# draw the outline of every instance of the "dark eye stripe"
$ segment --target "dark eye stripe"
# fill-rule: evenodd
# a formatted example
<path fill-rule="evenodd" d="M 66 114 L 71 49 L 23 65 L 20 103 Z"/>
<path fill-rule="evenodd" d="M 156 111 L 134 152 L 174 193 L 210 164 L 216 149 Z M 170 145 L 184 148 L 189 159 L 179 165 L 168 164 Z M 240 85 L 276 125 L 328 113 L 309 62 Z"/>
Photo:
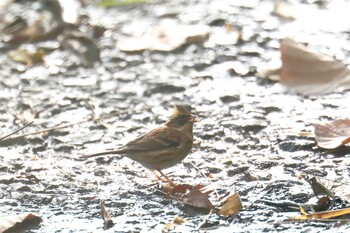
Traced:
<path fill-rule="evenodd" d="M 190 118 L 190 115 L 179 115 L 175 117 L 176 118 L 170 119 L 167 123 L 167 125 L 171 127 L 180 127 L 187 123 Z"/>

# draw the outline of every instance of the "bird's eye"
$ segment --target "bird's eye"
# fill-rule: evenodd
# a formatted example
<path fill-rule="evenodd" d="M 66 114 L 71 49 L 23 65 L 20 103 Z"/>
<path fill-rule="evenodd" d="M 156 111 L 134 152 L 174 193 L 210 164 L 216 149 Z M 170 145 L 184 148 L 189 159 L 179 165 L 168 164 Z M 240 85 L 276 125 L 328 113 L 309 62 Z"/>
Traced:
<path fill-rule="evenodd" d="M 182 115 L 178 116 L 178 121 L 182 122 L 186 122 L 189 118 L 189 116 L 185 115 Z"/>

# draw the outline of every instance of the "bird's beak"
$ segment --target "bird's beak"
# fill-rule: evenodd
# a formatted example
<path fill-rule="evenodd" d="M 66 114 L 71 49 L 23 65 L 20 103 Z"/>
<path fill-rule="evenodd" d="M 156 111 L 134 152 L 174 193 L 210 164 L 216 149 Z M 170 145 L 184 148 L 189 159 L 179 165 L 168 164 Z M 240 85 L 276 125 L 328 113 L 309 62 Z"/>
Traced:
<path fill-rule="evenodd" d="M 198 122 L 200 121 L 195 118 L 197 117 L 192 115 L 190 119 L 191 120 L 189 121 L 195 123 L 193 122 Z"/>

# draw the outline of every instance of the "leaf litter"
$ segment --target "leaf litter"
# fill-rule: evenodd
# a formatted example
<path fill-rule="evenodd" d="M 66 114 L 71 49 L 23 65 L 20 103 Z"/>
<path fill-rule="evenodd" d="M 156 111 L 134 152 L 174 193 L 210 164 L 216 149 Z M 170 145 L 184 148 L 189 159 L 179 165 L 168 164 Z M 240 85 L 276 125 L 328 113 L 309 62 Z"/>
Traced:
<path fill-rule="evenodd" d="M 205 24 L 205 22 L 216 21 L 229 21 L 230 17 L 235 15 L 242 10 L 254 11 L 252 21 L 247 18 L 241 22 L 227 22 L 227 25 L 236 25 L 256 29 L 252 37 L 262 47 L 276 44 L 275 36 L 271 34 L 267 35 L 268 31 L 260 31 L 259 25 L 268 25 L 270 19 L 259 13 L 259 7 L 253 8 L 259 5 L 259 1 L 255 1 L 257 5 L 248 7 L 243 4 L 231 4 L 220 6 L 213 2 L 211 11 L 217 9 L 229 15 L 223 15 L 224 20 L 219 18 L 213 19 L 207 18 L 203 21 L 194 19 L 201 16 L 202 10 L 197 12 L 196 8 L 182 9 L 181 13 L 171 13 L 167 17 L 180 14 L 183 20 L 179 25 L 205 25 L 205 32 L 199 36 L 175 38 L 175 41 L 182 41 L 172 47 L 168 44 L 162 44 L 156 39 L 152 38 L 155 42 L 149 43 L 151 46 L 129 50 L 137 54 L 123 54 L 113 48 L 122 40 L 114 40 L 101 34 L 101 41 L 96 41 L 81 26 L 78 36 L 67 38 L 68 45 L 64 49 L 77 55 L 79 62 L 75 63 L 70 60 L 70 55 L 65 62 L 56 61 L 52 62 L 52 58 L 56 56 L 61 58 L 56 46 L 54 50 L 45 55 L 45 60 L 49 61 L 47 66 L 57 66 L 52 69 L 56 75 L 48 76 L 48 80 L 42 79 L 33 79 L 27 71 L 29 67 L 19 66 L 15 67 L 8 65 L 16 75 L 20 73 L 21 82 L 26 82 L 30 84 L 24 92 L 28 91 L 25 97 L 37 104 L 42 111 L 36 120 L 43 121 L 43 117 L 47 117 L 44 125 L 56 121 L 51 117 L 64 110 L 77 109 L 84 109 L 88 105 L 85 98 L 80 98 L 79 94 L 86 93 L 105 100 L 98 104 L 102 111 L 107 111 L 105 106 L 113 106 L 115 115 L 109 121 L 113 126 L 131 122 L 136 125 L 147 124 L 157 111 L 166 107 L 183 96 L 186 101 L 194 103 L 195 109 L 201 117 L 213 119 L 212 121 L 199 126 L 196 133 L 201 142 L 197 143 L 191 159 L 199 161 L 202 169 L 211 171 L 204 174 L 213 174 L 208 177 L 223 186 L 214 191 L 219 193 L 226 198 L 215 198 L 212 190 L 208 190 L 204 185 L 186 185 L 182 184 L 166 193 L 174 199 L 178 204 L 219 213 L 216 215 L 208 215 L 205 219 L 206 224 L 199 224 L 200 228 L 210 226 L 224 227 L 217 222 L 228 220 L 227 225 L 234 224 L 239 227 L 243 226 L 239 219 L 246 219 L 253 222 L 252 226 L 259 225 L 260 229 L 266 229 L 266 220 L 255 220 L 249 215 L 275 220 L 276 215 L 281 215 L 280 211 L 270 212 L 268 206 L 260 206 L 256 200 L 263 194 L 277 200 L 281 199 L 285 200 L 289 198 L 295 200 L 294 204 L 284 203 L 287 207 L 297 207 L 308 199 L 303 191 L 308 188 L 313 191 L 316 196 L 321 196 L 315 204 L 311 204 L 309 209 L 303 206 L 298 208 L 307 219 L 319 218 L 319 208 L 335 208 L 334 206 L 325 204 L 335 197 L 337 197 L 337 193 L 330 190 L 318 180 L 310 179 L 311 188 L 299 182 L 294 182 L 293 175 L 300 170 L 306 170 L 309 175 L 316 173 L 327 174 L 330 167 L 346 166 L 346 158 L 328 158 L 323 154 L 319 155 L 317 149 L 312 147 L 298 151 L 289 149 L 289 145 L 283 147 L 279 145 L 285 140 L 289 140 L 291 146 L 295 146 L 294 142 L 298 142 L 299 138 L 292 134 L 287 134 L 287 139 L 282 137 L 285 132 L 292 129 L 296 122 L 305 124 L 297 130 L 307 130 L 311 126 L 305 113 L 313 110 L 305 107 L 302 97 L 287 93 L 288 99 L 283 98 L 277 84 L 259 81 L 249 75 L 256 69 L 251 64 L 261 62 L 260 56 L 264 56 L 263 50 L 247 49 L 243 46 L 242 51 L 237 51 L 242 44 L 254 42 L 236 38 L 237 34 L 231 30 L 227 31 L 228 36 L 225 40 L 212 45 L 204 43 L 215 31 Z M 107 195 L 113 199 L 111 208 L 117 212 L 116 218 L 120 221 L 124 231 L 142 231 L 148 227 L 147 223 L 153 224 L 164 216 L 182 216 L 189 220 L 188 224 L 193 230 L 193 225 L 199 222 L 196 214 L 187 215 L 173 207 L 172 212 L 168 215 L 163 208 L 171 208 L 166 199 L 152 194 L 154 187 L 145 183 L 139 169 L 135 170 L 132 165 L 119 160 L 105 162 L 97 159 L 97 165 L 91 162 L 81 163 L 72 162 L 75 154 L 60 152 L 53 153 L 49 150 L 40 151 L 33 154 L 43 162 L 48 161 L 55 163 L 65 164 L 60 173 L 70 170 L 65 174 L 69 174 L 78 179 L 65 179 L 56 186 L 50 184 L 53 180 L 62 178 L 61 174 L 52 180 L 46 176 L 40 176 L 40 185 L 46 188 L 50 187 L 55 195 L 53 201 L 57 202 L 59 207 L 55 217 L 64 219 L 65 215 L 61 213 L 65 209 L 79 209 L 73 213 L 84 216 L 82 222 L 87 225 L 86 219 L 91 220 L 92 213 L 87 210 L 98 205 L 91 196 Z M 286 63 L 281 72 L 288 75 L 282 76 L 282 82 L 295 89 L 307 90 L 303 93 L 334 93 L 335 89 L 339 87 L 346 89 L 347 72 L 344 77 L 341 73 L 345 68 L 332 58 L 310 52 L 303 45 L 288 41 L 283 46 L 282 56 Z M 57 36 L 61 34 L 62 30 L 72 30 L 70 26 L 62 21 L 61 9 L 53 4 L 47 9 L 54 18 L 54 21 L 44 21 L 46 16 L 42 15 L 30 22 L 23 23 L 24 18 L 16 18 L 13 22 L 8 22 L 4 43 L 32 43 L 40 48 L 36 41 L 57 40 Z M 61 109 L 53 108 L 49 105 L 45 106 L 35 101 L 35 92 L 30 92 L 32 85 L 40 90 L 55 87 L 59 87 L 52 92 L 78 93 L 74 101 L 68 97 L 60 105 Z M 16 161 L 10 150 L 19 150 L 21 155 L 33 152 L 29 143 L 19 145 L 14 144 L 4 148 L 5 156 L 0 158 L 1 163 L 4 162 L 4 166 L 0 165 L 0 172 L 11 172 L 21 170 L 24 165 L 23 161 Z M 348 143 L 347 138 L 340 140 L 344 135 L 344 127 L 339 123 L 334 126 L 323 125 L 320 135 L 316 136 L 316 141 L 322 138 L 318 146 L 323 145 L 322 139 L 328 146 L 341 145 Z M 304 58 L 311 59 L 312 66 L 321 66 L 311 70 L 317 75 L 324 72 L 323 68 L 328 66 L 335 70 L 335 76 L 330 77 L 336 79 L 335 84 L 332 88 L 325 87 L 329 80 L 324 79 L 319 83 L 315 83 L 315 79 L 304 81 L 305 76 L 304 72 L 309 70 L 304 67 Z M 223 76 L 206 72 L 206 67 L 227 61 L 231 62 L 237 60 L 237 64 L 249 64 L 249 68 L 245 65 L 244 70 L 234 67 L 229 75 Z M 87 140 L 86 144 L 93 147 L 97 144 L 106 144 L 132 135 L 134 130 L 124 130 L 120 132 L 112 133 L 106 137 L 98 136 L 96 140 Z M 240 97 L 227 101 L 218 101 L 227 98 L 228 93 L 219 93 L 215 98 L 209 97 L 206 87 L 214 86 L 219 87 L 218 83 L 222 86 L 230 87 L 235 94 L 237 89 Z M 181 73 L 184 77 L 180 77 L 179 88 L 170 88 L 166 94 L 158 90 L 147 92 L 154 83 L 171 83 L 176 80 L 173 76 L 174 71 Z M 46 137 L 40 140 L 50 143 L 48 148 L 56 150 L 56 145 L 63 146 L 60 141 L 47 134 L 47 130 L 38 130 L 33 133 L 18 135 L 19 139 L 34 134 L 42 134 Z M 91 73 L 96 72 L 102 79 L 83 79 L 78 71 L 82 64 L 85 68 L 92 67 L 97 68 Z M 3 189 L 10 190 L 18 196 L 23 208 L 28 205 L 26 198 L 21 198 L 30 192 L 28 188 L 18 191 L 11 186 Z M 187 80 L 187 71 L 204 71 L 211 77 L 204 79 Z M 273 108 L 274 102 L 283 102 L 278 111 L 267 112 L 258 105 L 262 101 L 267 101 Z M 194 178 L 199 179 L 198 174 L 190 173 L 179 168 L 181 184 L 191 179 L 191 184 Z M 175 28 L 168 27 L 155 34 L 157 38 L 163 39 L 167 42 L 171 42 L 171 30 Z M 28 181 L 35 185 L 39 179 L 28 171 L 27 173 L 20 173 L 21 182 Z M 124 14 L 122 11 L 112 16 L 122 20 L 118 21 L 113 18 L 108 24 L 107 34 L 111 35 L 111 29 L 114 22 L 125 22 Z M 315 113 L 320 114 L 319 118 L 336 117 L 342 113 L 334 111 L 332 116 L 323 112 L 333 107 L 324 104 L 325 108 Z M 219 169 L 209 164 L 215 163 L 217 157 L 231 161 L 225 168 Z M 121 87 L 128 92 L 116 90 L 94 90 L 99 88 L 100 81 L 105 82 L 105 86 Z M 333 217 L 348 213 L 346 208 L 341 208 L 345 211 L 329 210 L 327 214 L 321 214 L 325 217 Z M 100 206 L 103 220 L 110 219 L 109 214 L 101 201 Z M 66 127 L 73 126 L 66 132 L 73 133 L 82 133 L 73 123 Z M 266 173 L 276 173 L 261 179 L 254 175 L 259 171 Z M 44 202 L 38 193 L 33 192 L 31 198 L 39 203 Z M 18 209 L 5 202 L 5 211 L 18 212 Z M 93 136 L 96 129 L 102 129 L 90 122 L 89 129 Z M 249 120 L 248 124 L 241 128 L 241 115 L 248 115 L 242 119 Z M 33 116 L 23 113 L 21 119 L 16 120 L 23 121 L 31 119 Z M 84 52 L 89 46 L 93 47 L 94 51 L 91 59 L 89 54 Z M 2 111 L 4 116 L 3 122 L 9 122 L 12 118 L 7 115 L 6 111 Z M 84 142 L 74 146 L 74 150 L 84 150 Z M 161 53 L 153 53 L 157 51 L 174 52 L 171 56 L 165 56 Z M 157 69 L 161 62 L 167 62 L 171 70 L 161 66 Z M 280 171 L 288 180 L 274 180 L 282 175 L 275 171 Z M 233 195 L 223 195 L 233 187 L 236 189 Z M 106 190 L 106 187 L 117 187 L 118 193 L 110 193 L 114 190 Z M 153 104 L 147 105 L 142 103 L 145 96 Z M 49 22 L 48 32 L 39 28 Z M 242 211 L 243 206 L 241 198 L 250 205 Z M 102 58 L 105 67 L 98 67 L 100 60 L 95 57 Z M 108 44 L 108 51 L 104 50 L 100 55 L 100 49 Z M 261 158 L 266 156 L 275 161 L 273 163 Z M 121 38 L 126 36 L 116 30 L 114 32 Z M 127 69 L 127 72 L 118 75 L 119 69 Z M 258 127 L 251 123 L 263 122 L 262 127 Z M 340 97 L 336 95 L 330 96 L 330 101 L 344 96 Z M 346 175 L 339 171 L 339 177 L 346 179 Z M 1 98 L 2 103 L 6 106 L 8 99 Z M 166 77 L 161 82 L 157 81 L 158 76 Z M 178 221 L 174 217 L 173 224 L 182 223 L 182 220 Z M 148 50 L 154 52 L 141 54 L 138 52 Z M 61 225 L 64 221 L 59 221 L 57 227 L 69 227 Z M 198 94 L 200 89 L 205 89 L 200 94 L 205 93 L 200 98 Z M 320 206 L 316 213 L 310 213 L 317 206 Z M 248 63 L 247 60 L 241 58 L 246 56 L 253 61 Z M 49 98 L 42 98 L 43 102 L 53 101 Z M 128 114 L 130 107 L 133 107 L 133 115 Z M 292 193 L 294 185 L 299 187 L 296 192 Z M 244 37 L 244 32 L 238 31 L 239 37 Z M 220 141 L 224 147 L 214 147 Z M 78 78 L 65 81 L 68 76 Z M 190 15 L 195 18 L 192 20 L 185 20 Z M 64 138 L 65 143 L 70 144 L 70 139 Z M 319 103 L 317 99 L 310 99 L 311 102 Z M 154 215 L 159 217 L 155 220 L 149 217 Z M 14 30 L 13 25 L 18 25 L 18 31 Z M 68 120 L 71 114 L 63 114 Z M 276 124 L 281 119 L 285 120 L 284 123 Z M 238 169 L 244 166 L 248 172 Z M 162 49 L 157 48 L 154 44 L 160 44 Z M 54 127 L 52 131 L 62 129 L 59 127 Z M 6 84 L 1 93 L 6 93 Z M 331 136 L 323 131 L 332 131 Z M 299 226 L 291 226 L 295 229 L 300 230 Z M 150 111 L 155 106 L 163 106 Z M 145 201 L 140 201 L 140 196 L 144 197 Z M 48 229 L 47 222 L 42 225 Z M 188 28 L 184 31 L 190 31 L 194 28 Z M 213 204 L 220 200 L 222 204 Z M 58 22 L 56 26 L 49 23 Z M 105 163 L 112 163 L 113 166 L 109 166 Z M 268 169 L 278 166 L 279 169 Z M 114 77 L 119 81 L 116 85 Z M 34 164 L 38 159 L 31 160 Z M 23 63 L 30 65 L 31 61 Z M 57 105 L 56 100 L 51 105 Z M 316 168 L 310 166 L 309 164 L 314 164 Z M 123 222 L 126 215 L 128 220 Z M 309 90 L 310 85 L 315 88 Z M 77 180 L 82 183 L 76 185 Z M 343 189 L 343 196 L 347 196 Z M 239 218 L 234 216 L 238 212 Z M 189 9 L 191 14 L 186 15 Z M 232 46 L 221 48 L 219 46 Z M 147 3 L 144 10 L 147 11 Z M 259 48 L 257 45 L 251 48 Z M 179 56 L 179 60 L 173 58 Z M 323 63 L 324 59 L 329 63 Z M 6 185 L 12 185 L 9 181 Z M 73 229 L 74 225 L 68 225 Z M 218 105 L 214 110 L 211 108 Z M 344 201 L 343 207 L 347 205 Z M 306 224 L 305 228 L 311 226 Z M 325 154 L 331 157 L 332 154 Z M 129 10 L 139 10 L 135 8 Z M 247 17 L 242 14 L 242 18 Z M 106 73 L 104 69 L 109 69 Z M 130 185 L 135 185 L 133 189 Z M 40 63 L 36 66 L 41 67 Z M 284 115 L 287 111 L 288 116 Z M 282 43 L 287 41 L 283 39 Z M 85 87 L 87 92 L 83 91 Z M 143 84 L 138 87 L 139 83 Z M 166 32 L 169 28 L 170 32 Z M 300 75 L 299 71 L 303 71 Z M 288 78 L 292 77 L 292 81 Z M 345 91 L 342 95 L 346 95 Z M 136 121 L 129 119 L 137 119 Z"/>

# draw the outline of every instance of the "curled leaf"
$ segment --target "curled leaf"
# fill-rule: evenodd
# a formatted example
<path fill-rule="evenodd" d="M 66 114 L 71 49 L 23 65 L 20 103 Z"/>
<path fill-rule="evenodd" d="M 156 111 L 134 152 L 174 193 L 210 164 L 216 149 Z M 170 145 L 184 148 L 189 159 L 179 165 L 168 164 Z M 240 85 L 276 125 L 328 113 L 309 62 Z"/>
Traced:
<path fill-rule="evenodd" d="M 321 182 L 317 177 L 313 177 L 309 179 L 307 179 L 307 180 L 311 186 L 312 189 L 315 195 L 315 196 L 324 195 L 325 195 L 334 199 L 335 195 L 322 183 Z"/>
<path fill-rule="evenodd" d="M 225 216 L 231 215 L 237 213 L 243 208 L 241 200 L 238 194 L 234 194 L 230 196 L 223 202 L 223 203 L 219 211 L 219 214 Z"/>
<path fill-rule="evenodd" d="M 327 149 L 334 149 L 338 147 L 346 144 L 350 142 L 350 119 L 342 119 L 338 120 L 334 120 L 336 121 L 320 124 L 314 124 L 315 130 L 315 139 L 319 147 Z"/>
<path fill-rule="evenodd" d="M 287 37 L 286 39 L 282 40 L 280 49 L 282 61 L 281 76 L 281 82 L 287 86 L 293 88 L 303 94 L 325 94 L 331 92 L 336 88 L 341 87 L 345 89 L 350 88 L 350 70 L 343 64 L 335 60 L 331 57 L 311 51 L 303 45 Z"/>

